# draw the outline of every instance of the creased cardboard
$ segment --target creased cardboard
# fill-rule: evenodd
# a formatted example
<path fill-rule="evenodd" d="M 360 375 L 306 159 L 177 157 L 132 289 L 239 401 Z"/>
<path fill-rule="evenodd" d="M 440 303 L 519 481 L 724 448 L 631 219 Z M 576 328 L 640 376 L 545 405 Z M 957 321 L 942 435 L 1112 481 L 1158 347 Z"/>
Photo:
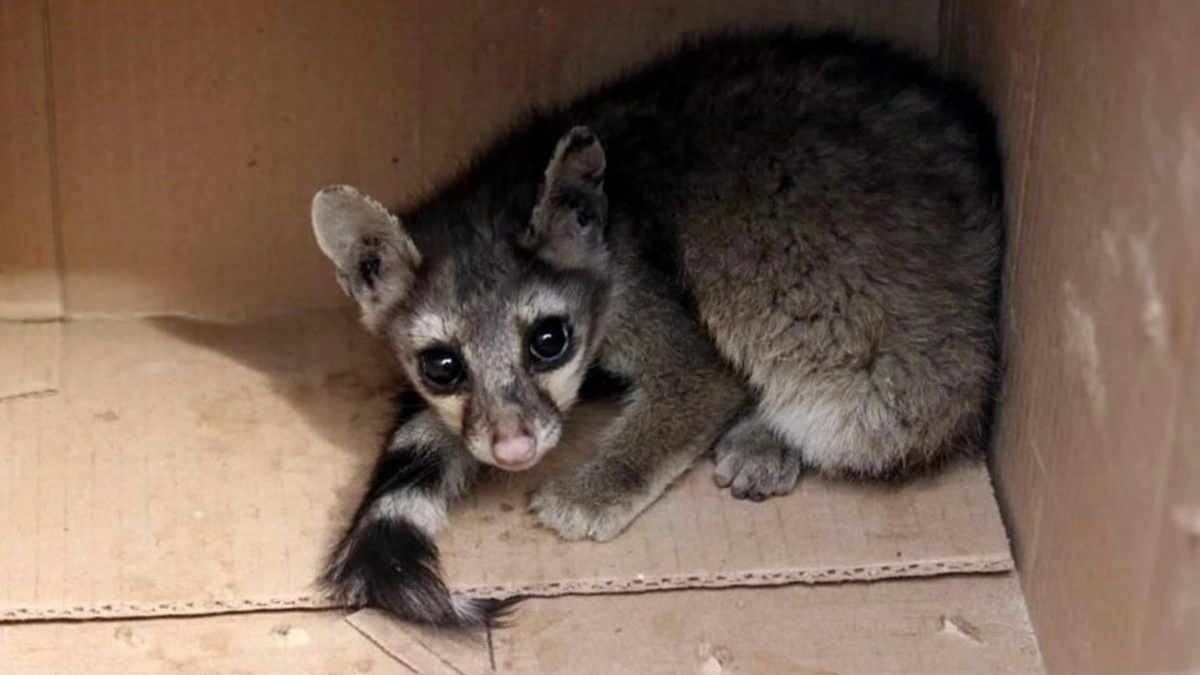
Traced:
<path fill-rule="evenodd" d="M 0 401 L 9 398 L 27 396 L 43 396 L 55 393 L 58 389 L 62 324 L 57 322 L 0 322 Z"/>
<path fill-rule="evenodd" d="M 1147 614 L 1138 639 L 1141 646 L 1139 667 L 1148 672 L 1165 672 L 1187 668 L 1200 669 L 1200 641 L 1195 640 L 1196 628 L 1200 626 L 1200 450 L 1200 421 L 1193 410 L 1182 404 L 1179 409 L 1171 460 L 1162 490 L 1162 501 L 1156 524 L 1159 532 Z M 1182 397 L 1186 401 L 1200 401 L 1200 340 L 1193 339 Z M 1193 336 L 1200 328 L 1200 312 L 1193 317 Z"/>
<path fill-rule="evenodd" d="M 61 394 L 49 398 L 7 400 L 0 409 L 1 474 L 6 514 L 0 533 L 0 619 L 188 614 L 272 608 L 328 606 L 310 586 L 326 549 L 356 505 L 386 421 L 391 362 L 345 314 L 315 314 L 235 327 L 178 320 L 73 322 L 65 325 Z M 837 485 L 809 479 L 794 495 L 760 504 L 738 502 L 712 484 L 709 464 L 698 467 L 621 537 L 607 544 L 559 542 L 552 533 L 537 528 L 525 508 L 526 491 L 550 468 L 483 483 L 455 512 L 441 542 L 449 582 L 459 590 L 484 595 L 633 591 L 699 586 L 770 585 L 1009 570 L 1012 562 L 983 466 L 969 463 L 901 488 Z M 559 462 L 582 450 L 605 417 L 603 408 L 581 408 Z"/>
<path fill-rule="evenodd" d="M 410 671 L 422 675 L 475 675 L 494 671 L 492 660 L 492 638 L 490 634 L 455 635 L 434 629 L 404 624 L 378 611 L 367 609 L 347 616 L 345 620 L 369 640 Z"/>
<path fill-rule="evenodd" d="M 40 0 L 4 0 L 0 13 L 0 319 L 42 320 L 62 316 L 59 268 L 55 245 L 53 190 L 52 118 L 47 107 L 52 98 L 47 75 L 45 3 Z"/>

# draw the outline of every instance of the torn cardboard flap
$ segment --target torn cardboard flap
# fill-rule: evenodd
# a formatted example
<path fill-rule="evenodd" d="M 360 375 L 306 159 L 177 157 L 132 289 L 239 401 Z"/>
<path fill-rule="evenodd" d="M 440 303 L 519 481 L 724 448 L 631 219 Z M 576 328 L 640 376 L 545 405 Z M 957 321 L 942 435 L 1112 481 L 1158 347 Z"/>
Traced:
<path fill-rule="evenodd" d="M 59 396 L 0 401 L 0 513 L 0 618 L 10 620 L 68 617 L 123 617 L 329 606 L 312 585 L 327 548 L 348 522 L 378 450 L 389 412 L 387 399 L 394 383 L 390 357 L 343 313 L 305 315 L 236 326 L 181 321 L 86 321 L 63 324 L 62 384 Z M 441 542 L 449 583 L 458 590 L 485 595 L 540 595 L 849 580 L 1008 570 L 1012 563 L 984 466 L 969 463 L 898 489 L 804 481 L 795 495 L 758 504 L 737 501 L 712 484 L 710 463 L 699 466 L 619 538 L 607 544 L 562 542 L 535 526 L 525 508 L 526 492 L 551 467 L 486 483 L 454 510 Z M 606 413 L 604 409 L 583 408 L 556 459 L 584 449 Z"/>

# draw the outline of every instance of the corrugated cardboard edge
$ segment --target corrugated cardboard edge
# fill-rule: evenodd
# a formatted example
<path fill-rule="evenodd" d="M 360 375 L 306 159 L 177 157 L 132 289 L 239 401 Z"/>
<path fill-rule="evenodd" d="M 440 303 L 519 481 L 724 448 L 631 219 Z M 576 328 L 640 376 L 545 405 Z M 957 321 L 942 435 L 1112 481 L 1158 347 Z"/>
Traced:
<path fill-rule="evenodd" d="M 948 575 L 1004 573 L 1015 569 L 1011 556 L 999 556 L 891 564 L 866 565 L 849 568 L 837 567 L 781 571 L 755 571 L 730 573 L 647 576 L 630 579 L 598 579 L 574 582 L 557 582 L 465 588 L 461 591 L 468 596 L 491 598 L 524 595 L 538 597 L 551 597 L 580 594 L 632 593 L 688 589 L 772 586 L 875 581 L 893 579 L 931 577 Z"/>
<path fill-rule="evenodd" d="M 827 583 L 862 582 L 957 575 L 1008 573 L 1015 568 L 1011 556 L 973 557 L 960 559 L 817 569 L 782 571 L 752 571 L 733 574 L 648 576 L 630 579 L 607 579 L 571 582 L 556 582 L 459 588 L 455 591 L 471 597 L 510 597 L 514 596 L 553 597 L 568 595 L 631 593 L 691 589 L 715 589 L 737 587 L 765 587 L 798 584 L 813 585 Z M 27 621 L 210 615 L 214 614 L 295 609 L 330 609 L 338 606 L 326 596 L 316 594 L 301 597 L 251 599 L 235 602 L 225 601 L 145 604 L 141 603 L 113 603 L 96 606 L 79 606 L 67 608 L 20 608 L 0 612 L 0 621 Z"/>

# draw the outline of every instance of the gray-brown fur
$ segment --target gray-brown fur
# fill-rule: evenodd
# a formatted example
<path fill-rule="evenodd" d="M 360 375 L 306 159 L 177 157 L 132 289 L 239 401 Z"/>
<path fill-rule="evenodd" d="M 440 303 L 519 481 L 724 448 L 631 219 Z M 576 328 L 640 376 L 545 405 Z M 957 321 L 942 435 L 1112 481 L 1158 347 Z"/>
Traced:
<path fill-rule="evenodd" d="M 836 35 L 813 37 L 782 31 L 763 35 L 700 40 L 563 108 L 535 113 L 497 141 L 451 183 L 394 218 L 349 188 L 328 188 L 314 200 L 314 227 L 347 292 L 359 299 L 367 326 L 390 339 L 410 377 L 451 437 L 479 461 L 525 469 L 553 448 L 587 368 L 597 365 L 631 382 L 625 406 L 587 461 L 544 485 L 530 502 L 541 523 L 570 539 L 615 537 L 703 453 L 716 452 L 716 482 L 738 497 L 761 499 L 791 491 L 804 470 L 890 477 L 975 444 L 995 363 L 992 322 L 1001 234 L 999 169 L 991 120 L 975 99 L 919 62 L 885 47 Z M 551 363 L 534 356 L 533 331 L 542 351 L 561 343 L 549 317 L 565 317 L 572 350 Z M 466 366 L 454 387 L 433 386 L 428 373 L 453 374 L 445 349 Z"/>

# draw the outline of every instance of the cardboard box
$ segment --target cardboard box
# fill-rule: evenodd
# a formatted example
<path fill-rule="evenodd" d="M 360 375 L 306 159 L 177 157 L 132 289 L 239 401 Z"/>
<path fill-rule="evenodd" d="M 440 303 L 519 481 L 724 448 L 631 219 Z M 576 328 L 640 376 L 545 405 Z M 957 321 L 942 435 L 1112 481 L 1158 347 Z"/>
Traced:
<path fill-rule="evenodd" d="M 1200 379 L 1200 293 L 1200 191 L 1200 89 L 1194 83 L 1200 47 L 1191 37 L 1200 23 L 1200 8 L 1193 3 L 1065 2 L 1002 3 L 964 0 L 942 3 L 943 57 L 948 66 L 978 81 L 1000 115 L 1008 175 L 1009 236 L 1003 329 L 1007 364 L 994 441 L 994 472 L 1006 510 L 1029 606 L 1049 672 L 1183 672 L 1200 667 L 1200 550 L 1198 546 Z"/>
<path fill-rule="evenodd" d="M 951 0 L 818 2 L 632 0 L 452 2 L 0 1 L 0 673 L 261 672 L 1033 673 L 1118 672 L 1183 672 L 1200 664 L 1200 463 L 1199 230 L 1200 88 L 1193 85 L 1200 11 L 1188 3 Z M 668 45 L 683 33 L 715 26 L 846 25 L 920 50 L 981 87 L 1001 123 L 1010 222 L 1003 326 L 1007 364 L 990 467 L 1009 528 L 1006 536 L 986 466 L 967 463 L 898 489 L 806 481 L 795 495 L 761 504 L 738 503 L 711 486 L 710 466 L 700 466 L 620 538 L 608 544 L 565 544 L 533 526 L 522 505 L 539 472 L 485 485 L 456 509 L 442 541 L 451 585 L 481 595 L 531 594 L 514 627 L 464 641 L 393 623 L 370 611 L 344 617 L 311 587 L 322 554 L 353 508 L 382 431 L 392 374 L 388 357 L 354 324 L 307 227 L 308 199 L 323 183 L 351 182 L 396 204 L 442 180 L 488 135 L 529 104 L 561 100 Z M 567 448 L 582 449 L 609 410 L 591 406 L 576 414 Z"/>

